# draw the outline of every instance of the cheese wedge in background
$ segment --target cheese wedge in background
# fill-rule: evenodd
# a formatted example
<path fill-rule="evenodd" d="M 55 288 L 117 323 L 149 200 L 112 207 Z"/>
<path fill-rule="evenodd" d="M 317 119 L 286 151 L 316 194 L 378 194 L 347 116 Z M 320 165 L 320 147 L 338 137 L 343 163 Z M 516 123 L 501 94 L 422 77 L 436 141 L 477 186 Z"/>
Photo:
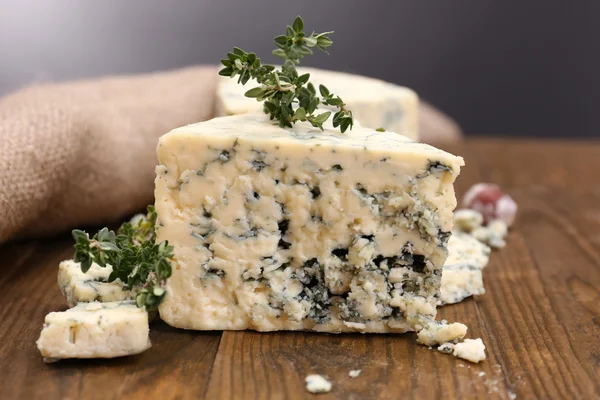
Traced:
<path fill-rule="evenodd" d="M 298 67 L 298 74 L 310 73 L 310 80 L 317 89 L 319 84 L 323 84 L 333 93 L 340 96 L 346 103 L 356 118 L 363 126 L 375 129 L 382 127 L 388 131 L 398 133 L 416 141 L 419 141 L 419 98 L 413 90 L 376 79 L 352 74 L 305 67 Z M 245 85 L 237 84 L 237 78 L 220 77 L 217 93 L 217 116 L 235 115 L 251 112 L 261 112 L 263 103 L 244 96 L 244 92 L 258 85 L 255 81 L 251 80 Z"/>
<path fill-rule="evenodd" d="M 461 158 L 397 134 L 358 127 L 344 133 L 328 128 L 323 132 L 307 123 L 299 123 L 288 129 L 278 128 L 262 113 L 219 118 L 175 129 L 161 138 L 157 150 L 159 163 L 156 180 L 157 241 L 167 241 L 174 246 L 173 273 L 167 283 L 168 296 L 159 308 L 161 318 L 170 325 L 181 328 L 204 330 L 293 330 L 383 332 L 407 332 L 435 317 L 441 278 L 456 202 L 453 185 L 463 163 Z"/>

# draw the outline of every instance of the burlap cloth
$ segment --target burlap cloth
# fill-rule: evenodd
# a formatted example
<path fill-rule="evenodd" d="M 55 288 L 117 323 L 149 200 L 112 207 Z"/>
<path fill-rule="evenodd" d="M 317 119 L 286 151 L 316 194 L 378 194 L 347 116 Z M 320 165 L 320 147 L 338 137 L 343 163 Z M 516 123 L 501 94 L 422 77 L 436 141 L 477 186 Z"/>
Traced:
<path fill-rule="evenodd" d="M 47 236 L 78 227 L 116 223 L 153 202 L 153 183 L 156 160 L 155 150 L 158 138 L 173 128 L 213 117 L 217 78 L 217 67 L 195 67 L 175 71 L 136 76 L 118 77 L 30 87 L 0 99 L 0 243 L 14 238 Z M 423 140 L 429 142 L 460 137 L 457 125 L 432 107 L 424 104 L 421 111 L 421 128 Z"/>

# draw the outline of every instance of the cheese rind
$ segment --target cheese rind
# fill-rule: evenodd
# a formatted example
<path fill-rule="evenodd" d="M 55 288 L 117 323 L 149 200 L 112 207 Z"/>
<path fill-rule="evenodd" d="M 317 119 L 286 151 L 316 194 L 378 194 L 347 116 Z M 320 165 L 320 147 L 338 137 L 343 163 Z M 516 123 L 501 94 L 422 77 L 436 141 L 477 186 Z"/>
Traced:
<path fill-rule="evenodd" d="M 220 118 L 174 130 L 160 139 L 156 182 L 157 238 L 174 246 L 173 273 L 167 284 L 168 295 L 159 310 L 163 320 L 176 327 L 202 330 L 219 329 L 292 330 L 384 332 L 404 332 L 413 329 L 413 321 L 435 316 L 442 267 L 447 255 L 446 244 L 452 225 L 452 211 L 456 204 L 452 185 L 463 163 L 462 159 L 427 145 L 415 143 L 400 135 L 358 127 L 343 134 L 329 128 L 323 132 L 302 123 L 291 129 L 282 129 L 270 123 L 264 115 L 245 115 Z"/>
<path fill-rule="evenodd" d="M 79 304 L 75 307 L 63 312 L 52 312 L 46 316 L 43 329 L 37 342 L 37 346 L 45 360 L 49 362 L 69 358 L 110 358 L 141 353 L 150 347 L 148 316 L 147 312 L 137 307 L 134 302 L 111 302 L 103 303 L 95 302 Z"/>
<path fill-rule="evenodd" d="M 298 74 L 310 73 L 310 80 L 317 88 L 319 84 L 323 84 L 333 93 L 341 97 L 362 125 L 374 129 L 382 127 L 387 130 L 403 135 L 414 140 L 418 140 L 419 130 L 419 98 L 413 90 L 376 79 L 358 75 L 305 67 L 298 67 Z M 263 107 L 262 102 L 257 102 L 256 99 L 245 97 L 244 93 L 251 88 L 258 85 L 253 79 L 245 85 L 237 84 L 237 78 L 221 77 L 217 91 L 217 116 L 223 116 L 261 112 Z"/>
<path fill-rule="evenodd" d="M 119 279 L 113 282 L 108 282 L 108 278 L 112 271 L 111 266 L 102 267 L 95 263 L 92 264 L 89 270 L 85 273 L 81 270 L 80 264 L 72 260 L 65 260 L 59 264 L 58 283 L 61 291 L 65 297 L 68 306 L 73 307 L 82 302 L 88 302 L 97 301 L 102 302 L 121 301 L 131 299 L 135 297 L 135 292 L 126 289 Z"/>

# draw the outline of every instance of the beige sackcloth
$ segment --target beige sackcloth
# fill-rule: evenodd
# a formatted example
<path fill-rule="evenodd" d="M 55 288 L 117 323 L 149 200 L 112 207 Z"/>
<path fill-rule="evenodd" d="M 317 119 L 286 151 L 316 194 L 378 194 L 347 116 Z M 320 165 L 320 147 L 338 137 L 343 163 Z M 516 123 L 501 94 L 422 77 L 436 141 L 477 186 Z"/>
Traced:
<path fill-rule="evenodd" d="M 141 210 L 153 202 L 155 151 L 158 138 L 175 127 L 209 119 L 213 116 L 218 75 L 216 66 L 201 66 L 172 71 L 133 76 L 116 77 L 29 87 L 0 99 L 0 243 L 14 238 L 50 236 L 73 228 L 113 224 Z M 430 142 L 460 138 L 460 130 L 453 121 L 426 103 L 421 108 L 421 134 L 423 141 Z"/>

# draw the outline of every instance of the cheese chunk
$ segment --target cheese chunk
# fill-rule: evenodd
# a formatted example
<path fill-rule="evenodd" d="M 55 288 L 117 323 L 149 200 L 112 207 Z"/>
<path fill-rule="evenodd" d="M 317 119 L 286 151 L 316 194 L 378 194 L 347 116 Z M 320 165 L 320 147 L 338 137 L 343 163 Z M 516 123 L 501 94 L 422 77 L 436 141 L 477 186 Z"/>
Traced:
<path fill-rule="evenodd" d="M 131 299 L 135 297 L 135 293 L 124 288 L 123 283 L 119 280 L 109 283 L 108 278 L 113 269 L 110 266 L 102 267 L 94 263 L 86 273 L 82 272 L 80 265 L 72 260 L 67 260 L 60 263 L 58 275 L 58 284 L 62 293 L 65 296 L 68 307 L 73 307 L 81 302 L 88 302 L 97 301 L 102 302 L 119 301 Z"/>
<path fill-rule="evenodd" d="M 315 374 L 307 375 L 305 379 L 306 384 L 306 388 L 309 392 L 314 393 L 326 393 L 331 391 L 332 386 L 331 382 L 321 375 Z"/>
<path fill-rule="evenodd" d="M 461 301 L 473 295 L 480 295 L 485 293 L 485 289 L 483 284 L 482 269 L 487 265 L 491 249 L 487 246 L 468 234 L 454 231 L 448 242 L 448 257 L 443 268 L 441 286 L 441 292 L 439 304 L 453 304 Z"/>
<path fill-rule="evenodd" d="M 174 246 L 173 273 L 167 284 L 168 295 L 159 310 L 163 320 L 175 327 L 204 330 L 294 330 L 384 332 L 404 332 L 413 329 L 414 321 L 435 315 L 442 267 L 447 256 L 446 244 L 452 227 L 452 211 L 456 205 L 453 184 L 463 163 L 461 158 L 395 134 L 357 127 L 343 134 L 327 129 L 323 132 L 303 123 L 291 129 L 282 129 L 270 123 L 264 115 L 243 114 L 238 116 L 219 118 L 177 129 L 163 136 L 159 141 L 156 186 L 157 238 Z"/>
<path fill-rule="evenodd" d="M 69 358 L 110 358 L 141 353 L 150 347 L 148 316 L 147 312 L 137 307 L 134 302 L 128 302 L 88 303 L 82 303 L 64 312 L 52 312 L 46 316 L 43 329 L 37 342 L 37 346 L 46 362 Z"/>
<path fill-rule="evenodd" d="M 453 351 L 453 355 L 460 358 L 470 361 L 470 362 L 477 363 L 486 359 L 485 349 L 486 347 L 483 342 L 479 337 L 478 339 L 466 339 L 462 342 L 454 345 Z"/>
<path fill-rule="evenodd" d="M 423 325 L 423 328 L 417 333 L 417 342 L 424 345 L 431 346 L 451 342 L 455 342 L 462 339 L 466 334 L 468 329 L 467 326 L 461 323 L 451 323 L 449 324 L 445 321 L 429 321 Z"/>
<path fill-rule="evenodd" d="M 417 141 L 419 137 L 418 119 L 419 101 L 417 94 L 413 90 L 376 79 L 362 76 L 313 68 L 299 67 L 299 74 L 310 73 L 310 80 L 316 88 L 320 84 L 324 85 L 333 93 L 340 96 L 346 103 L 355 116 L 364 126 L 376 129 L 382 127 L 389 131 L 398 133 Z M 235 115 L 250 112 L 262 112 L 262 103 L 243 95 L 248 90 L 259 85 L 252 79 L 245 85 L 237 84 L 237 78 L 221 77 L 217 91 L 217 116 Z"/>
<path fill-rule="evenodd" d="M 508 233 L 508 225 L 504 221 L 500 220 L 495 220 L 490 222 L 487 226 L 478 227 L 471 232 L 472 236 L 481 242 L 486 244 L 492 248 L 497 249 L 502 248 L 506 246 L 505 240 Z"/>
<path fill-rule="evenodd" d="M 483 284 L 482 273 L 481 269 L 475 267 L 467 264 L 456 264 L 452 265 L 444 266 L 442 274 L 441 292 L 439 304 L 443 305 L 448 304 L 454 304 L 459 302 L 470 296 L 485 294 L 485 289 Z"/>
<path fill-rule="evenodd" d="M 489 257 L 492 249 L 472 236 L 463 232 L 453 231 L 448 243 L 448 256 L 445 265 L 467 264 L 475 267 L 479 269 L 482 269 L 486 267 L 489 261 Z"/>

